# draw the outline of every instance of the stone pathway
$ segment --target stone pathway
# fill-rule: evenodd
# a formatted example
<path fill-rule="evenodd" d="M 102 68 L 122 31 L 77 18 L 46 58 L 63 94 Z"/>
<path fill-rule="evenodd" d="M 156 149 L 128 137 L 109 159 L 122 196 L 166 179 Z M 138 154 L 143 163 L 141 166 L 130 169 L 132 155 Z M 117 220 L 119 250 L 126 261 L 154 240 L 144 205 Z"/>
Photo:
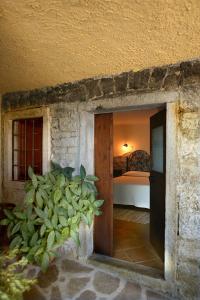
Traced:
<path fill-rule="evenodd" d="M 166 296 L 160 295 L 152 291 L 133 282 L 129 282 L 106 271 L 103 271 L 98 268 L 89 265 L 85 265 L 75 261 L 64 259 L 57 259 L 56 262 L 51 265 L 46 273 L 41 272 L 38 267 L 31 266 L 28 271 L 28 277 L 31 278 L 36 276 L 38 279 L 38 284 L 35 286 L 28 292 L 24 296 L 24 300 L 98 300 L 104 300 L 108 299 L 119 300 L 169 300 Z"/>

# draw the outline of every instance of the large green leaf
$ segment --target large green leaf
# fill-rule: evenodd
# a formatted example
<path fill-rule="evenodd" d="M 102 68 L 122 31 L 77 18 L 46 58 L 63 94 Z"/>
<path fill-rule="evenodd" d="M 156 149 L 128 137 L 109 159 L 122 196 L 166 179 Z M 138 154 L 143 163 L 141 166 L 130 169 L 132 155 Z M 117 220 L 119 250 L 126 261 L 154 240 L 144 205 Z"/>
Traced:
<path fill-rule="evenodd" d="M 86 171 L 83 165 L 81 165 L 80 170 L 80 175 L 82 180 L 84 180 L 86 176 Z"/>
<path fill-rule="evenodd" d="M 32 234 L 34 231 L 34 223 L 30 221 L 28 221 L 27 225 L 28 231 Z"/>
<path fill-rule="evenodd" d="M 45 224 L 43 224 L 40 229 L 40 235 L 42 238 L 46 230 L 46 228 Z"/>
<path fill-rule="evenodd" d="M 30 235 L 27 228 L 26 223 L 25 223 L 21 225 L 21 230 L 22 236 L 24 241 L 28 241 Z"/>
<path fill-rule="evenodd" d="M 65 190 L 66 197 L 69 202 L 70 198 L 71 200 L 72 194 L 70 190 L 68 186 Z"/>
<path fill-rule="evenodd" d="M 43 206 L 43 199 L 40 191 L 39 189 L 36 193 L 36 202 L 39 208 L 42 208 Z"/>
<path fill-rule="evenodd" d="M 63 228 L 62 233 L 61 231 L 62 237 L 63 239 L 67 239 L 69 237 L 70 231 L 68 227 L 64 227 L 66 228 Z"/>
<path fill-rule="evenodd" d="M 10 220 L 8 219 L 3 219 L 0 221 L 0 225 L 8 225 L 10 222 Z"/>
<path fill-rule="evenodd" d="M 52 229 L 52 225 L 50 220 L 46 218 L 45 219 L 44 221 L 47 228 Z"/>
<path fill-rule="evenodd" d="M 97 177 L 93 175 L 87 175 L 85 179 L 88 181 L 98 181 L 99 180 L 98 177 Z"/>
<path fill-rule="evenodd" d="M 32 176 L 32 183 L 35 189 L 36 187 L 37 189 L 38 184 L 37 177 L 34 173 Z"/>
<path fill-rule="evenodd" d="M 44 212 L 39 208 L 35 207 L 34 209 L 37 215 L 41 218 L 46 218 L 46 216 Z"/>
<path fill-rule="evenodd" d="M 71 217 L 74 215 L 74 210 L 72 206 L 70 205 L 68 205 L 68 216 Z"/>
<path fill-rule="evenodd" d="M 97 216 L 103 215 L 102 214 L 102 212 L 100 210 L 96 210 L 94 214 Z"/>
<path fill-rule="evenodd" d="M 67 226 L 67 221 L 65 217 L 63 216 L 59 216 L 59 221 L 62 226 Z"/>
<path fill-rule="evenodd" d="M 55 233 L 56 232 L 52 231 L 48 234 L 47 241 L 47 248 L 49 251 L 52 247 L 54 243 L 55 239 Z"/>
<path fill-rule="evenodd" d="M 36 243 L 38 239 L 38 232 L 36 231 L 33 235 L 30 241 L 30 246 L 33 247 Z"/>
<path fill-rule="evenodd" d="M 64 174 L 59 174 L 56 181 L 56 185 L 61 188 L 62 187 L 65 185 L 65 178 Z"/>
<path fill-rule="evenodd" d="M 62 193 L 60 189 L 56 189 L 54 192 L 54 203 L 57 204 L 61 198 L 62 197 Z"/>
<path fill-rule="evenodd" d="M 54 214 L 51 221 L 54 228 L 57 228 L 58 221 L 58 217 L 56 213 L 54 213 Z"/>
<path fill-rule="evenodd" d="M 26 218 L 26 214 L 23 212 L 16 211 L 15 213 L 14 211 L 14 215 L 18 218 L 22 220 L 25 220 Z"/>
<path fill-rule="evenodd" d="M 41 185 L 39 189 L 41 195 L 43 198 L 44 199 L 48 201 L 49 197 L 47 191 L 44 189 L 43 188 Z"/>
<path fill-rule="evenodd" d="M 33 203 L 35 198 L 35 189 L 32 189 L 30 190 L 26 193 L 25 200 L 26 203 L 29 204 Z"/>
<path fill-rule="evenodd" d="M 52 184 L 54 185 L 56 183 L 56 179 L 54 175 L 50 172 L 48 175 L 50 180 L 51 180 Z"/>
<path fill-rule="evenodd" d="M 22 240 L 21 236 L 17 235 L 11 242 L 9 246 L 11 248 L 9 249 L 19 248 L 21 244 Z"/>
<path fill-rule="evenodd" d="M 10 220 L 14 220 L 15 218 L 12 212 L 8 209 L 5 209 L 3 210 L 5 214 L 8 218 Z"/>
<path fill-rule="evenodd" d="M 7 231 L 8 238 L 10 238 L 12 229 L 15 224 L 15 223 L 11 221 L 8 226 Z"/>
<path fill-rule="evenodd" d="M 13 235 L 17 232 L 19 231 L 21 223 L 19 222 L 17 223 L 16 223 L 11 232 L 11 235 Z"/>
<path fill-rule="evenodd" d="M 73 177 L 73 182 L 80 183 L 81 183 L 82 178 L 80 177 L 82 176 L 77 175 Z"/>
<path fill-rule="evenodd" d="M 29 166 L 28 169 L 28 175 L 31 180 L 34 173 L 33 170 L 31 166 Z"/>
<path fill-rule="evenodd" d="M 99 208 L 100 207 L 103 205 L 104 201 L 105 200 L 96 200 L 94 203 L 95 207 Z"/>
<path fill-rule="evenodd" d="M 73 199 L 72 200 L 72 205 L 75 210 L 79 210 L 80 207 L 79 206 L 77 202 Z"/>
<path fill-rule="evenodd" d="M 60 206 L 66 209 L 68 208 L 68 203 L 66 198 L 64 198 L 60 201 L 59 206 Z"/>

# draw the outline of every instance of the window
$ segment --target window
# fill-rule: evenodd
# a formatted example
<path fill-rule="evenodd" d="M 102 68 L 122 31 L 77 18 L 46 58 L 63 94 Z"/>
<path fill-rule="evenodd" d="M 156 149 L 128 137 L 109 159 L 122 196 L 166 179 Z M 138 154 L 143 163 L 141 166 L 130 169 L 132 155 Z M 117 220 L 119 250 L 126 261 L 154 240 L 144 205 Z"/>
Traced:
<path fill-rule="evenodd" d="M 13 120 L 12 125 L 12 180 L 24 181 L 28 179 L 28 167 L 31 166 L 36 174 L 42 174 L 42 144 L 43 122 L 43 118 L 42 117 L 38 118 L 31 118 L 27 119 Z"/>

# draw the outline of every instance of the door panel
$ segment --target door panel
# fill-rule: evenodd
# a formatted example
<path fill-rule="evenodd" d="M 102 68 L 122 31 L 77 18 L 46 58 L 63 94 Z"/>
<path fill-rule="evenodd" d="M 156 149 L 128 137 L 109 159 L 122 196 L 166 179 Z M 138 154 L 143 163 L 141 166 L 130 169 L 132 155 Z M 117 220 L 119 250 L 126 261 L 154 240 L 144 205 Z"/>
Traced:
<path fill-rule="evenodd" d="M 95 218 L 94 231 L 94 249 L 96 253 L 112 256 L 113 240 L 113 210 L 112 189 L 113 167 L 113 113 L 108 114 L 101 114 L 95 115 L 95 175 L 100 178 L 96 185 L 99 193 L 98 198 L 105 200 L 102 209 L 102 215 Z"/>
<path fill-rule="evenodd" d="M 165 229 L 165 186 L 166 152 L 166 110 L 162 110 L 164 111 L 159 112 L 150 118 L 150 134 L 151 156 L 151 161 L 150 184 L 150 240 L 155 249 L 158 254 L 164 262 L 164 251 Z"/>

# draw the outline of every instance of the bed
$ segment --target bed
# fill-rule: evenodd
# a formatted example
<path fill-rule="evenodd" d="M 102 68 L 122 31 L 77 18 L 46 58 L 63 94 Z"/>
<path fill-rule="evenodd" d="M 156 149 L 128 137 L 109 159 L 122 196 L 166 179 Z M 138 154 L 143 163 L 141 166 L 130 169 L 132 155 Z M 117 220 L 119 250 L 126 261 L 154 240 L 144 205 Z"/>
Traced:
<path fill-rule="evenodd" d="M 113 192 L 114 204 L 128 205 L 132 205 L 141 208 L 145 208 L 150 209 L 150 184 L 149 186 L 150 157 L 148 153 L 142 150 L 137 150 L 130 154 L 130 155 L 127 159 L 127 172 L 120 176 L 113 179 Z"/>

